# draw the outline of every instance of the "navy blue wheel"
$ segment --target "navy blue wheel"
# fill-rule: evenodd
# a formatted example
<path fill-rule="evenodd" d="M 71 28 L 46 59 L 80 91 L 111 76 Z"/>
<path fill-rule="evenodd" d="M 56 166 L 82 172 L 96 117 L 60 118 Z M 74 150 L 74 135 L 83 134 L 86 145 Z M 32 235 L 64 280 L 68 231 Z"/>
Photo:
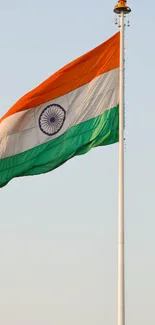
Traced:
<path fill-rule="evenodd" d="M 63 107 L 58 104 L 51 104 L 44 109 L 40 115 L 39 120 L 39 126 L 42 132 L 47 135 L 51 136 L 56 134 L 59 132 L 63 125 L 65 120 L 66 114 L 66 112 Z"/>

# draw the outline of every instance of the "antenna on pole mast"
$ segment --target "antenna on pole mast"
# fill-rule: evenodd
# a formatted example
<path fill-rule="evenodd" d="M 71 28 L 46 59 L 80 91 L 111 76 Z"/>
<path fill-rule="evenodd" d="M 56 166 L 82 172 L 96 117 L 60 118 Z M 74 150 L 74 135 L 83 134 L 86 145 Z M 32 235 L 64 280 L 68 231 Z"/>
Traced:
<path fill-rule="evenodd" d="M 118 2 L 114 8 L 114 12 L 119 16 L 119 23 L 118 27 L 120 28 L 120 69 L 119 92 L 119 176 L 118 199 L 118 256 L 118 325 L 125 325 L 125 275 L 124 268 L 125 264 L 124 244 L 124 114 L 124 56 L 124 29 L 125 25 L 124 18 L 132 11 L 127 5 L 127 0 L 118 0 Z M 115 23 L 117 25 L 117 17 Z M 129 26 L 129 22 L 128 20 L 127 26 Z"/>

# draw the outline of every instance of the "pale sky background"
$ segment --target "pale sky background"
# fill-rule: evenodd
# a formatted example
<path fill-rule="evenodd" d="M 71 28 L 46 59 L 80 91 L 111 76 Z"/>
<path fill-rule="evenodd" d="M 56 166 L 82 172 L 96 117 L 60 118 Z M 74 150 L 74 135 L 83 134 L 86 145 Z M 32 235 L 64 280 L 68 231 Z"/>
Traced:
<path fill-rule="evenodd" d="M 0 191 L 0 325 L 112 325 L 117 324 L 117 216 L 118 144 L 111 146 L 94 149 L 88 154 L 71 160 L 60 168 L 45 175 L 14 180 Z M 132 7 L 131 26 L 126 32 L 126 133 L 125 174 L 126 264 L 126 324 L 138 325 L 155 324 L 155 109 L 154 105 L 155 43 L 155 2 L 134 1 L 130 0 L 128 4 Z M 16 100 L 64 65 L 111 37 L 117 30 L 114 21 L 113 7 L 116 1 L 74 0 L 10 0 L 0 1 L 0 115 L 2 116 Z"/>

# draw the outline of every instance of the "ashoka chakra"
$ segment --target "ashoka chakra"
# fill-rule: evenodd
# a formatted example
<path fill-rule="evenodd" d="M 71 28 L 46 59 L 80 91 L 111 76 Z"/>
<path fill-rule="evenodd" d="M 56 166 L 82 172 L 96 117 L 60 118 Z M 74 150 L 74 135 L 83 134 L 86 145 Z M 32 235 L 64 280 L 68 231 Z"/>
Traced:
<path fill-rule="evenodd" d="M 44 109 L 40 115 L 39 120 L 39 126 L 42 132 L 50 136 L 54 135 L 58 133 L 62 127 L 64 123 L 66 115 L 66 111 L 58 104 L 51 104 Z"/>

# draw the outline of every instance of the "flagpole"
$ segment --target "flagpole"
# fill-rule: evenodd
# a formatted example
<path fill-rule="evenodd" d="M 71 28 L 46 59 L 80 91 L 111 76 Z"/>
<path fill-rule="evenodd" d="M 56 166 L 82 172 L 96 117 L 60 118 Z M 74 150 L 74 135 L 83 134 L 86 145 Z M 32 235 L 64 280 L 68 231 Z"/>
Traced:
<path fill-rule="evenodd" d="M 124 26 L 125 28 L 124 19 L 125 15 L 131 12 L 131 8 L 127 7 L 127 0 L 122 1 L 118 0 L 118 2 L 113 11 L 120 17 L 119 28 L 120 26 L 120 70 L 119 93 L 119 175 L 118 198 L 118 325 L 125 325 L 125 277 L 124 273 L 125 269 L 125 263 L 124 258 L 125 260 L 124 247 Z"/>

